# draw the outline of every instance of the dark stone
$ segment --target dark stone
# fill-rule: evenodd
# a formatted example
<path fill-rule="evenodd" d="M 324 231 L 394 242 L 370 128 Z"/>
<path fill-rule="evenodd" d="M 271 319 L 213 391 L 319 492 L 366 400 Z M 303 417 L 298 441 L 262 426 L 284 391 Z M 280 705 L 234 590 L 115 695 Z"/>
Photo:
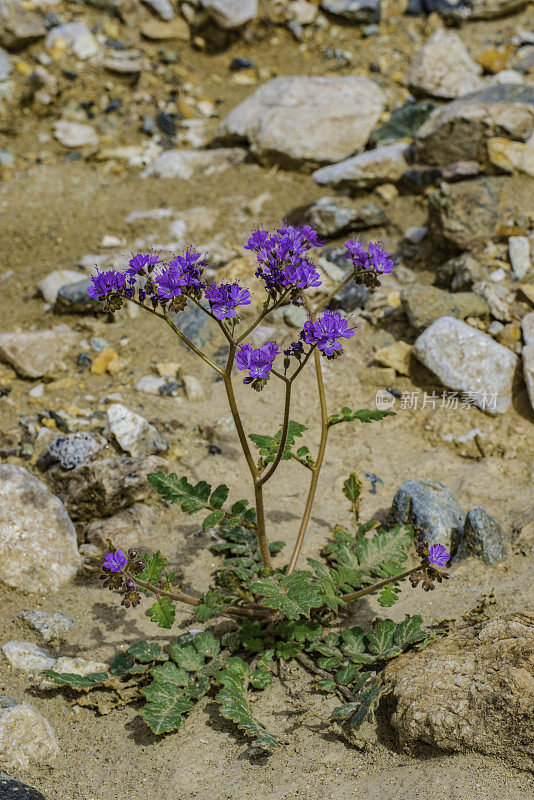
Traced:
<path fill-rule="evenodd" d="M 441 544 L 450 552 L 454 551 L 463 537 L 463 529 L 466 516 L 449 489 L 439 482 L 430 480 L 409 479 L 397 491 L 387 518 L 387 526 L 391 527 L 397 524 L 412 524 L 418 541 L 427 541 L 431 544 Z"/>
<path fill-rule="evenodd" d="M 465 291 L 469 291 L 476 282 L 484 280 L 487 276 L 487 270 L 477 260 L 467 253 L 464 253 L 459 256 L 452 258 L 440 265 L 436 271 L 436 285 L 447 288 L 454 292 Z"/>
<path fill-rule="evenodd" d="M 289 222 L 300 223 L 310 225 L 322 236 L 333 236 L 346 230 L 363 230 L 382 225 L 386 222 L 386 215 L 383 209 L 375 203 L 354 201 L 348 198 L 332 196 L 326 196 L 319 199 L 307 207 L 297 209 L 289 214 Z"/>
<path fill-rule="evenodd" d="M 393 112 L 389 120 L 378 127 L 371 136 L 370 142 L 374 144 L 382 143 L 388 140 L 392 142 L 414 135 L 417 130 L 426 120 L 437 106 L 437 104 L 430 100 L 426 100 L 416 103 L 410 103 Z"/>
<path fill-rule="evenodd" d="M 369 298 L 370 292 L 366 286 L 352 283 L 345 287 L 335 295 L 330 305 L 334 307 L 339 307 L 347 313 L 363 307 Z"/>
<path fill-rule="evenodd" d="M 347 275 L 353 269 L 351 260 L 344 256 L 347 252 L 345 247 L 337 246 L 331 246 L 326 248 L 321 252 L 321 256 L 330 262 L 334 264 Z"/>
<path fill-rule="evenodd" d="M 113 98 L 109 103 L 104 110 L 105 113 L 110 113 L 116 110 L 121 107 L 122 103 L 122 99 L 120 98 Z"/>
<path fill-rule="evenodd" d="M 0 775 L 0 800 L 46 800 L 45 796 L 36 789 L 20 782 L 5 775 Z"/>
<path fill-rule="evenodd" d="M 175 136 L 176 132 L 176 122 L 174 117 L 172 114 L 168 114 L 160 110 L 157 115 L 157 123 L 161 131 L 169 136 Z"/>
<path fill-rule="evenodd" d="M 97 300 L 89 296 L 87 290 L 91 284 L 91 278 L 85 278 L 75 283 L 60 288 L 56 299 L 55 310 L 64 313 L 84 313 L 96 311 L 103 311 L 103 304 Z"/>
<path fill-rule="evenodd" d="M 509 538 L 499 523 L 485 512 L 484 508 L 478 507 L 468 512 L 465 520 L 462 538 L 455 557 L 455 561 L 465 558 L 471 555 L 476 555 L 485 562 L 491 565 L 505 561 L 508 555 Z"/>
<path fill-rule="evenodd" d="M 209 325 L 207 323 L 209 319 L 203 311 L 196 306 L 189 306 L 182 312 L 170 315 L 172 320 L 184 335 L 198 347 L 202 347 L 212 336 L 213 324 Z"/>
<path fill-rule="evenodd" d="M 321 8 L 334 15 L 339 16 L 352 22 L 361 23 L 377 23 L 381 21 L 381 15 L 380 0 L 321 0 Z"/>
<path fill-rule="evenodd" d="M 159 388 L 159 394 L 163 396 L 169 396 L 174 397 L 178 395 L 180 391 L 180 385 L 175 381 L 170 381 Z"/>
<path fill-rule="evenodd" d="M 232 60 L 230 67 L 230 71 L 237 71 L 245 69 L 253 68 L 255 65 L 253 61 L 245 57 L 237 57 Z"/>
<path fill-rule="evenodd" d="M 78 354 L 77 359 L 77 364 L 84 370 L 91 368 L 92 361 L 88 353 L 83 352 Z"/>
<path fill-rule="evenodd" d="M 487 177 L 451 184 L 441 184 L 441 190 L 430 193 L 428 201 L 430 233 L 443 247 L 459 250 L 473 250 L 477 245 L 481 246 L 494 237 L 503 211 L 498 207 L 503 184 L 509 178 Z"/>
<path fill-rule="evenodd" d="M 437 167 L 422 167 L 418 168 L 412 168 L 406 171 L 403 175 L 400 182 L 400 187 L 412 193 L 421 194 L 430 186 L 439 182 L 441 178 L 441 168 Z"/>

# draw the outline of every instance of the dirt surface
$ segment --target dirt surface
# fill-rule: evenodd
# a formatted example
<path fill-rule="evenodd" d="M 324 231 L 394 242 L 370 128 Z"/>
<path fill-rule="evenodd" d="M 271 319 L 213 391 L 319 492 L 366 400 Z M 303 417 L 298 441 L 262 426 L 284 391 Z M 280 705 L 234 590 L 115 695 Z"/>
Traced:
<path fill-rule="evenodd" d="M 218 211 L 212 228 L 199 234 L 201 242 L 217 234 L 235 248 L 256 224 L 273 226 L 290 211 L 324 194 L 308 175 L 244 164 L 215 176 L 188 181 L 140 179 L 139 170 L 112 162 L 61 161 L 64 150 L 52 139 L 40 145 L 39 134 L 50 132 L 50 120 L 25 109 L 3 124 L 0 144 L 14 150 L 17 164 L 0 183 L 0 298 L 2 331 L 68 324 L 84 338 L 101 335 L 127 362 L 117 377 L 79 372 L 74 351 L 57 377 L 74 376 L 74 384 L 36 401 L 27 396 L 32 383 L 13 377 L 9 399 L 0 401 L 0 432 L 4 448 L 20 441 L 20 415 L 75 406 L 105 410 L 104 396 L 119 391 L 126 406 L 154 422 L 169 440 L 172 469 L 193 479 L 228 482 L 236 499 L 249 493 L 248 474 L 230 429 L 223 387 L 152 317 L 56 316 L 36 296 L 37 283 L 53 269 L 73 268 L 83 254 L 105 252 L 98 246 L 107 233 L 125 241 L 124 254 L 135 248 L 135 239 L 165 241 L 167 221 L 146 221 L 133 228 L 124 221 L 131 211 L 169 206 L 177 212 L 201 206 Z M 286 800 L 356 799 L 377 800 L 526 800 L 534 795 L 534 778 L 520 767 L 475 753 L 451 754 L 423 746 L 409 753 L 400 749 L 384 703 L 363 750 L 326 722 L 335 700 L 317 696 L 306 673 L 292 665 L 283 685 L 278 682 L 258 697 L 254 713 L 289 743 L 269 757 L 252 758 L 246 739 L 219 717 L 212 695 L 204 699 L 179 732 L 155 738 L 131 706 L 102 717 L 68 702 L 62 692 L 40 692 L 24 674 L 8 668 L 5 660 L 0 667 L 0 694 L 32 703 L 56 729 L 62 754 L 55 766 L 14 774 L 56 800 Z M 316 555 L 336 522 L 349 521 L 340 486 L 351 469 L 365 482 L 361 517 L 384 519 L 398 485 L 411 476 L 439 480 L 450 488 L 465 511 L 481 505 L 510 532 L 532 500 L 534 416 L 522 381 L 517 378 L 512 409 L 495 419 L 473 408 L 405 410 L 397 400 L 397 415 L 377 425 L 341 426 L 333 429 L 303 556 Z M 47 597 L 26 596 L 0 588 L 0 642 L 13 638 L 44 643 L 15 617 L 26 608 L 65 612 L 76 624 L 63 639 L 48 646 L 54 654 L 106 660 L 141 637 L 166 642 L 170 637 L 147 622 L 145 600 L 135 611 L 122 609 L 113 595 L 98 588 L 97 569 L 86 565 L 74 583 Z M 530 549 L 514 545 L 507 563 L 492 568 L 472 557 L 454 568 L 451 582 L 428 594 L 407 589 L 388 615 L 399 621 L 408 613 L 420 613 L 427 624 L 456 619 L 483 603 L 480 613 L 490 616 L 533 607 L 534 571 Z M 330 74 L 329 65 L 313 47 L 303 49 L 282 29 L 260 41 L 235 43 L 222 53 L 208 54 L 182 46 L 180 64 L 210 98 L 222 100 L 216 110 L 221 116 L 252 89 L 231 83 L 227 66 L 234 56 L 246 56 L 275 74 Z M 422 366 L 409 379 L 372 365 L 374 351 L 394 341 L 395 322 L 374 326 L 360 319 L 357 335 L 347 347 L 342 364 L 325 364 L 329 409 L 373 407 L 376 391 L 390 386 L 402 392 L 442 391 Z M 397 16 L 385 25 L 381 36 L 361 40 L 351 27 L 340 23 L 335 46 L 350 47 L 355 56 L 350 70 L 369 75 L 369 64 L 385 59 L 380 81 L 397 101 L 405 90 L 391 77 L 396 69 L 405 69 L 417 35 L 421 43 L 434 22 Z M 174 508 L 168 509 L 151 496 L 158 522 L 144 549 L 160 549 L 184 572 L 184 589 L 206 590 L 215 565 L 208 534 Z M 293 544 L 308 476 L 283 464 L 267 491 L 269 536 Z M 185 373 L 199 376 L 207 396 L 203 402 L 139 394 L 132 387 L 160 361 L 178 361 Z M 247 432 L 270 432 L 277 427 L 281 395 L 273 381 L 261 395 L 239 385 L 238 393 Z M 529 11 L 500 20 L 465 24 L 459 32 L 475 57 L 495 40 L 504 40 L 533 18 Z M 401 195 L 388 206 L 388 226 L 372 233 L 394 248 L 407 226 L 425 223 L 425 199 Z M 318 443 L 318 410 L 312 368 L 298 382 L 292 418 L 309 425 L 307 444 Z M 371 599 L 350 609 L 350 624 L 368 625 L 385 611 Z M 117 133 L 120 144 L 137 143 L 140 133 L 125 117 Z M 457 441 L 477 427 L 482 433 L 483 449 Z M 247 213 L 247 203 L 265 192 L 269 195 L 259 215 Z M 209 426 L 213 426 L 220 454 L 208 455 Z M 176 631 L 190 627 L 188 614 L 178 610 Z M 415 265 L 429 283 L 433 253 L 428 262 Z M 511 178 L 508 191 L 529 192 L 525 184 Z M 274 335 L 291 337 L 291 330 L 278 323 Z M 375 494 L 365 473 L 380 477 Z M 84 98 L 97 91 L 88 77 Z M 113 77 L 123 96 L 131 89 Z M 11 456 L 8 460 L 32 468 L 27 462 Z M 206 351 L 214 353 L 218 344 L 210 341 Z M 385 288 L 400 288 L 392 279 Z"/>

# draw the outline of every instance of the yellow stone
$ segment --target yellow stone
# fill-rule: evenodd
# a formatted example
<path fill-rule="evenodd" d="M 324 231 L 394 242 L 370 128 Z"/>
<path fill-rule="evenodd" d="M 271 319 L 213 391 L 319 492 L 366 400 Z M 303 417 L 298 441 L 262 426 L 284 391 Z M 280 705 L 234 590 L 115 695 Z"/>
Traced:
<path fill-rule="evenodd" d="M 16 64 L 16 68 L 18 72 L 25 76 L 26 76 L 30 75 L 33 71 L 32 67 L 27 63 L 23 61 L 20 61 Z"/>
<path fill-rule="evenodd" d="M 176 362 L 158 362 L 155 366 L 155 370 L 160 377 L 171 378 L 176 378 L 179 374 L 181 370 L 181 365 Z"/>
<path fill-rule="evenodd" d="M 534 307 L 534 284 L 530 283 L 521 283 L 518 287 L 521 292 Z"/>
<path fill-rule="evenodd" d="M 184 19 L 177 17 L 170 21 L 164 21 L 152 19 L 143 24 L 141 28 L 141 32 L 144 37 L 153 40 L 174 40 L 189 41 L 190 37 L 189 27 Z"/>
<path fill-rule="evenodd" d="M 93 361 L 91 367 L 91 372 L 96 375 L 101 375 L 105 373 L 111 362 L 118 358 L 118 353 L 112 348 L 106 348 L 96 356 Z"/>
<path fill-rule="evenodd" d="M 126 368 L 128 363 L 124 358 L 118 357 L 110 361 L 107 366 L 107 371 L 110 375 L 114 377 Z"/>
<path fill-rule="evenodd" d="M 57 380 L 55 380 L 46 385 L 47 392 L 52 392 L 73 388 L 76 384 L 76 379 L 72 377 L 64 377 Z"/>
<path fill-rule="evenodd" d="M 508 53 L 500 50 L 490 48 L 482 53 L 480 57 L 477 60 L 480 65 L 488 72 L 495 74 L 505 69 L 508 63 Z"/>
<path fill-rule="evenodd" d="M 380 349 L 374 354 L 374 361 L 378 364 L 395 369 L 399 374 L 408 376 L 410 372 L 410 367 L 412 348 L 409 344 L 401 340 L 393 344 Z"/>
<path fill-rule="evenodd" d="M 488 155 L 490 160 L 493 165 L 507 172 L 520 171 L 534 178 L 534 141 L 532 138 L 526 143 L 514 141 L 499 137 L 493 137 L 488 140 Z"/>

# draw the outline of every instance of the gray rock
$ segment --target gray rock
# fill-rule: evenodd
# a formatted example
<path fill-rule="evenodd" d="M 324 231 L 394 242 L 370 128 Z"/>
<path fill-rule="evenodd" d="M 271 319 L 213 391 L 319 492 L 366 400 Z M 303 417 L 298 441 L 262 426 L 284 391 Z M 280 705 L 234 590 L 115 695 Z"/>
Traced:
<path fill-rule="evenodd" d="M 175 17 L 175 13 L 173 7 L 169 1 L 170 0 L 143 0 L 143 2 L 151 8 L 151 10 L 163 20 L 168 21 Z"/>
<path fill-rule="evenodd" d="M 173 322 L 177 325 L 184 335 L 198 347 L 201 347 L 213 337 L 214 326 L 204 312 L 196 306 L 188 307 L 185 311 L 170 315 Z"/>
<path fill-rule="evenodd" d="M 50 50 L 58 39 L 63 39 L 68 48 L 72 48 L 78 39 L 85 37 L 92 36 L 90 29 L 84 23 L 75 21 L 58 25 L 52 28 L 48 33 L 45 39 L 45 47 Z"/>
<path fill-rule="evenodd" d="M 510 407 L 512 396 L 512 383 L 518 360 L 517 356 L 508 349 L 497 343 L 489 336 L 461 321 L 446 315 L 437 320 L 418 337 L 413 347 L 413 353 L 421 362 L 437 376 L 446 387 L 466 394 L 474 405 L 491 414 L 503 413 Z"/>
<path fill-rule="evenodd" d="M 65 285 L 58 290 L 55 303 L 55 311 L 62 313 L 88 313 L 103 310 L 103 304 L 98 300 L 89 296 L 87 290 L 91 284 L 91 278 L 84 278 L 74 283 Z"/>
<path fill-rule="evenodd" d="M 492 317 L 502 322 L 510 322 L 512 318 L 511 310 L 514 299 L 514 295 L 506 286 L 487 279 L 486 281 L 479 281 L 473 284 L 472 290 L 485 299 L 489 306 Z"/>
<path fill-rule="evenodd" d="M 38 285 L 38 289 L 44 300 L 52 306 L 56 301 L 59 290 L 64 287 L 79 282 L 82 276 L 79 271 L 71 270 L 57 270 L 47 275 Z"/>
<path fill-rule="evenodd" d="M 441 12 L 448 19 L 452 21 L 459 22 L 467 19 L 478 20 L 486 20 L 499 18 L 518 11 L 525 7 L 528 3 L 528 0 L 467 0 L 464 2 L 452 3 L 448 3 Z"/>
<path fill-rule="evenodd" d="M 143 179 L 152 176 L 169 179 L 174 178 L 185 180 L 202 175 L 209 176 L 238 165 L 246 158 L 246 151 L 241 148 L 222 148 L 211 150 L 200 151 L 190 150 L 167 150 L 157 156 L 153 163 L 140 174 Z"/>
<path fill-rule="evenodd" d="M 465 514 L 448 488 L 441 483 L 432 480 L 410 479 L 401 485 L 394 498 L 387 520 L 388 528 L 398 524 L 409 524 L 413 525 L 418 541 L 427 541 L 431 544 L 441 544 L 450 552 L 454 552 L 461 538 L 465 518 Z"/>
<path fill-rule="evenodd" d="M 168 450 L 168 444 L 159 433 L 155 427 L 149 423 L 146 419 L 119 403 L 114 403 L 107 410 L 107 421 L 110 432 L 121 448 L 131 456 L 135 457 L 152 455 Z"/>
<path fill-rule="evenodd" d="M 62 145 L 68 148 L 97 147 L 99 143 L 99 137 L 91 126 L 86 124 L 68 121 L 69 120 L 58 120 L 54 125 L 54 136 Z"/>
<path fill-rule="evenodd" d="M 11 640 L 2 645 L 2 652 L 13 668 L 19 670 L 23 671 L 32 676 L 37 675 L 46 669 L 53 669 L 57 659 L 52 656 L 50 652 L 30 642 Z"/>
<path fill-rule="evenodd" d="M 534 342 L 529 344 L 528 343 L 523 346 L 521 353 L 522 357 L 523 371 L 524 378 L 529 398 L 533 409 L 534 409 Z M 533 316 L 534 312 L 527 316 Z"/>
<path fill-rule="evenodd" d="M 483 298 L 476 294 L 468 292 L 460 292 L 452 294 L 436 287 L 417 284 L 412 284 L 403 288 L 400 296 L 410 324 L 417 330 L 421 330 L 429 326 L 438 319 L 445 316 L 454 317 L 458 319 L 465 319 L 469 317 L 481 317 L 489 319 L 489 306 Z"/>
<path fill-rule="evenodd" d="M 501 136 L 526 142 L 534 130 L 534 86 L 502 84 L 491 86 L 464 96 L 434 111 L 416 133 L 415 157 L 418 162 L 429 165 L 444 165 L 458 161 L 475 161 L 484 166 L 488 164 L 487 142 L 490 137 Z"/>
<path fill-rule="evenodd" d="M 19 781 L 11 778 L 5 775 L 0 775 L 0 800 L 46 800 L 45 796 L 40 792 L 34 788 Z"/>
<path fill-rule="evenodd" d="M 332 301 L 332 306 L 336 305 L 344 311 L 348 313 L 363 307 L 368 300 L 370 295 L 369 289 L 363 285 L 356 284 L 352 282 L 346 286 L 339 292 L 334 297 Z"/>
<path fill-rule="evenodd" d="M 459 256 L 450 259 L 446 262 L 438 267 L 436 271 L 436 282 L 439 286 L 447 288 L 454 292 L 470 290 L 475 282 L 483 280 L 486 276 L 486 271 L 482 265 L 474 258 L 466 253 L 464 253 Z"/>
<path fill-rule="evenodd" d="M 482 86 L 481 78 L 482 68 L 471 57 L 458 33 L 439 27 L 412 59 L 408 72 L 407 81 L 410 90 L 415 94 L 421 94 L 443 99 L 456 98 L 477 90 Z"/>
<path fill-rule="evenodd" d="M 284 320 L 288 325 L 294 328 L 301 329 L 308 318 L 308 315 L 305 308 L 301 306 L 290 305 L 284 306 L 280 309 Z"/>
<path fill-rule="evenodd" d="M 24 702 L 12 707 L 0 709 L 0 767 L 7 770 L 26 770 L 53 764 L 61 752 L 58 743 L 54 730 L 48 721 L 32 707 Z M 0 782 L 0 791 L 2 786 Z"/>
<path fill-rule="evenodd" d="M 508 239 L 509 249 L 509 255 L 513 273 L 518 280 L 524 279 L 531 267 L 530 240 L 525 236 L 513 236 Z"/>
<path fill-rule="evenodd" d="M 79 432 L 57 437 L 48 445 L 38 459 L 37 466 L 42 469 L 47 469 L 52 463 L 58 463 L 65 469 L 73 469 L 100 452 L 107 444 L 106 440 L 98 434 L 86 432 Z"/>
<path fill-rule="evenodd" d="M 168 462 L 159 457 L 150 456 L 146 458 L 131 458 L 117 457 L 84 464 L 70 471 L 65 471 L 58 467 L 51 469 L 47 475 L 55 490 L 67 507 L 72 518 L 78 520 L 92 520 L 96 518 L 107 517 L 146 499 L 153 491 L 147 480 L 147 473 L 168 468 Z"/>
<path fill-rule="evenodd" d="M 0 334 L 0 358 L 13 366 L 21 377 L 28 378 L 39 378 L 54 371 L 56 367 L 74 345 L 78 337 L 67 325 L 59 325 L 55 329 L 17 333 L 6 333 Z"/>
<path fill-rule="evenodd" d="M 186 397 L 191 401 L 196 402 L 200 402 L 206 399 L 206 395 L 203 388 L 202 384 L 199 379 L 192 375 L 183 374 L 181 377 L 183 384 Z"/>
<path fill-rule="evenodd" d="M 115 549 L 121 549 L 125 552 L 132 548 L 146 547 L 151 535 L 156 521 L 154 513 L 151 508 L 143 504 L 135 504 L 129 508 L 111 517 L 95 520 L 88 525 L 86 532 L 86 541 L 101 548 L 107 548 L 110 540 Z"/>
<path fill-rule="evenodd" d="M 375 145 L 380 143 L 383 144 L 389 144 L 405 138 L 412 137 L 429 116 L 436 107 L 436 103 L 430 100 L 426 100 L 416 103 L 408 103 L 397 110 L 393 111 L 389 120 L 378 127 L 371 136 L 370 143 Z"/>
<path fill-rule="evenodd" d="M 509 538 L 499 523 L 485 512 L 483 508 L 479 507 L 469 511 L 466 517 L 462 537 L 454 561 L 465 558 L 473 553 L 487 563 L 492 565 L 505 561 L 508 555 Z"/>
<path fill-rule="evenodd" d="M 377 84 L 362 76 L 349 75 L 342 77 L 297 76 L 275 78 L 262 85 L 230 112 L 220 125 L 217 136 L 225 142 L 249 141 L 252 153 L 262 162 L 293 166 L 313 167 L 342 160 L 365 145 L 384 108 L 384 94 Z"/>
<path fill-rule="evenodd" d="M 521 321 L 521 325 L 524 341 L 526 346 L 534 345 L 534 310 L 525 315 Z"/>
<path fill-rule="evenodd" d="M 323 167 L 313 173 L 314 180 L 320 185 L 329 185 L 337 187 L 369 188 L 381 183 L 397 183 L 409 167 L 408 158 L 411 152 L 411 148 L 409 144 L 402 142 L 376 148 L 346 159 L 338 163 Z"/>
<path fill-rule="evenodd" d="M 301 223 L 310 225 L 322 236 L 333 236 L 347 230 L 362 230 L 382 225 L 386 222 L 386 215 L 383 209 L 376 204 L 352 200 L 348 198 L 327 196 L 319 199 L 304 209 L 295 211 L 290 215 L 290 219 Z"/>
<path fill-rule="evenodd" d="M 258 7 L 258 0 L 202 0 L 202 6 L 212 20 L 220 27 L 225 30 L 230 30 L 238 28 L 250 21 L 257 15 Z"/>
<path fill-rule="evenodd" d="M 165 386 L 167 382 L 165 378 L 152 375 L 146 375 L 139 379 L 135 386 L 135 391 L 153 395 L 158 395 L 161 393 L 161 389 Z"/>
<path fill-rule="evenodd" d="M 462 182 L 455 184 L 441 184 L 440 190 L 432 192 L 428 197 L 429 225 L 430 232 L 444 248 L 451 250 L 470 250 L 485 243 L 494 236 L 499 223 L 500 213 L 500 193 L 503 188 L 502 178 L 491 177 Z"/>
<path fill-rule="evenodd" d="M 412 244 L 419 244 L 427 235 L 429 229 L 425 226 L 409 226 L 404 233 L 404 239 Z"/>
<path fill-rule="evenodd" d="M 10 464 L 0 465 L 0 582 L 25 592 L 46 592 L 54 591 L 74 577 L 81 562 L 77 547 L 76 531 L 62 502 L 39 480 L 22 467 Z"/>
<path fill-rule="evenodd" d="M 119 74 L 130 75 L 135 75 L 140 73 L 143 68 L 142 54 L 140 50 L 125 50 L 123 51 L 115 50 L 112 55 L 104 59 L 102 63 L 105 68 L 111 72 Z"/>
<path fill-rule="evenodd" d="M 49 613 L 38 610 L 26 610 L 21 612 L 18 616 L 26 622 L 30 627 L 39 632 L 47 643 L 59 637 L 70 630 L 74 624 L 74 621 L 61 612 L 51 612 Z"/>
<path fill-rule="evenodd" d="M 45 36 L 46 30 L 41 16 L 32 11 L 25 10 L 18 0 L 3 0 L 0 4 L 0 45 L 10 50 L 18 50 Z"/>
<path fill-rule="evenodd" d="M 349 20 L 349 21 L 359 23 L 377 23 L 381 21 L 381 15 L 380 0 L 321 0 L 320 6 L 326 11 Z"/>
<path fill-rule="evenodd" d="M 12 69 L 12 66 L 10 58 L 7 52 L 0 48 L 0 82 L 6 81 L 11 73 Z"/>

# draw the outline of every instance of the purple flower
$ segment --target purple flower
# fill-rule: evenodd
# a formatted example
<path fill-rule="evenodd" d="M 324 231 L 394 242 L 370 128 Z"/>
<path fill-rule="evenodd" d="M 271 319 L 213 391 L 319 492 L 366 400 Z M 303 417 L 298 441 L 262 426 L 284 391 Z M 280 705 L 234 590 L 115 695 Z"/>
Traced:
<path fill-rule="evenodd" d="M 120 572 L 127 564 L 128 560 L 123 551 L 119 549 L 113 553 L 107 553 L 105 559 L 103 563 L 103 567 L 108 569 L 112 572 Z"/>
<path fill-rule="evenodd" d="M 201 278 L 202 270 L 208 265 L 200 252 L 194 252 L 186 251 L 185 256 L 179 256 L 169 262 L 168 266 L 174 268 L 180 272 L 186 280 L 186 285 L 193 288 L 205 288 Z"/>
<path fill-rule="evenodd" d="M 348 321 L 339 314 L 330 310 L 326 310 L 323 316 L 319 320 L 306 322 L 301 335 L 305 342 L 309 344 L 317 344 L 318 349 L 322 351 L 326 356 L 331 357 L 337 352 L 342 350 L 341 338 L 351 338 L 354 334 L 354 330 L 348 326 Z"/>
<path fill-rule="evenodd" d="M 249 378 L 256 379 L 263 379 L 267 378 L 272 368 L 274 359 L 280 352 L 277 344 L 273 342 L 267 342 L 258 348 L 253 348 L 248 344 L 243 345 L 236 354 L 236 364 L 239 370 L 249 369 Z"/>
<path fill-rule="evenodd" d="M 154 281 L 157 287 L 157 294 L 161 297 L 167 299 L 171 299 L 180 295 L 183 287 L 187 285 L 187 280 L 180 269 L 170 265 L 158 275 Z"/>
<path fill-rule="evenodd" d="M 138 253 L 131 258 L 129 262 L 129 268 L 125 269 L 125 274 L 129 275 L 129 279 L 133 281 L 145 266 L 154 266 L 162 262 L 158 255 L 153 253 L 150 254 Z"/>
<path fill-rule="evenodd" d="M 370 265 L 376 272 L 383 273 L 391 273 L 394 269 L 394 263 L 389 254 L 378 244 L 370 243 L 368 248 L 369 252 L 368 260 Z"/>
<path fill-rule="evenodd" d="M 436 545 L 432 545 L 429 550 L 428 559 L 431 564 L 441 567 L 445 567 L 450 558 L 450 554 L 446 550 L 444 546 L 440 544 Z"/>
<path fill-rule="evenodd" d="M 124 286 L 126 280 L 124 274 L 115 270 L 110 270 L 91 277 L 92 285 L 88 287 L 87 291 L 90 296 L 94 298 L 101 298 L 108 294 L 120 291 Z"/>
<path fill-rule="evenodd" d="M 256 275 L 264 280 L 268 290 L 276 292 L 292 287 L 302 289 L 312 286 L 317 286 L 321 285 L 319 274 L 311 263 L 304 257 L 310 247 L 320 245 L 318 234 L 309 226 L 298 226 L 287 225 L 278 229 L 271 235 L 265 230 L 256 231 L 249 239 L 244 248 L 255 251 L 259 266 Z"/>
<path fill-rule="evenodd" d="M 303 346 L 302 341 L 293 341 L 288 348 L 283 351 L 284 355 L 288 357 L 292 356 L 299 357 L 302 355 L 304 349 Z"/>
<path fill-rule="evenodd" d="M 365 245 L 360 240 L 349 240 L 345 242 L 345 246 L 348 252 L 343 257 L 352 259 L 353 263 L 355 267 L 362 267 L 366 266 L 368 255 Z"/>
<path fill-rule="evenodd" d="M 302 289 L 312 286 L 317 287 L 321 285 L 321 282 L 319 274 L 311 263 L 304 259 L 297 262 L 295 266 L 289 267 L 286 271 L 286 280 L 293 285 Z"/>
<path fill-rule="evenodd" d="M 258 230 L 253 233 L 249 238 L 244 246 L 244 249 L 255 251 L 260 250 L 264 245 L 266 241 L 269 237 L 269 231 L 265 230 Z"/>
<path fill-rule="evenodd" d="M 250 304 L 250 293 L 248 289 L 241 288 L 237 282 L 232 284 L 223 284 L 219 286 L 214 284 L 208 285 L 205 291 L 205 297 L 210 302 L 212 310 L 216 317 L 220 320 L 227 318 L 231 319 L 235 318 L 236 314 L 235 307 L 241 305 L 246 305 Z"/>

